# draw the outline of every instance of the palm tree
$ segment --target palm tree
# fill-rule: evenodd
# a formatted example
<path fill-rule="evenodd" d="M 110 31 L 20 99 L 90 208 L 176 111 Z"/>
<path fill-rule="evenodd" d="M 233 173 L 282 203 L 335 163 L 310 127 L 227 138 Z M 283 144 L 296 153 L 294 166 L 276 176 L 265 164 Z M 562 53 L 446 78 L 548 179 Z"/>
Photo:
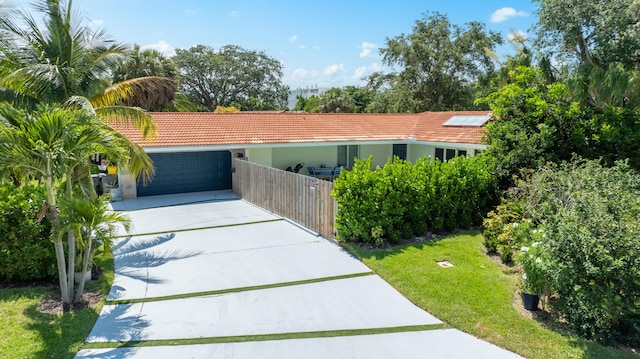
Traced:
<path fill-rule="evenodd" d="M 132 49 L 126 52 L 124 57 L 120 58 L 112 69 L 111 74 L 112 80 L 117 83 L 132 79 L 155 76 L 175 79 L 177 75 L 177 69 L 171 58 L 168 58 L 158 51 L 150 49 L 141 49 L 138 45 L 134 45 Z M 176 95 L 177 86 L 172 87 L 166 87 L 163 92 L 153 91 L 155 89 L 149 89 L 141 88 L 135 97 L 124 101 L 127 106 L 139 107 L 149 111 L 161 111 L 175 107 Z"/>
<path fill-rule="evenodd" d="M 109 205 L 110 201 L 108 196 L 94 196 L 93 198 L 77 197 L 70 200 L 61 201 L 63 212 L 67 214 L 67 222 L 64 229 L 75 232 L 77 238 L 84 238 L 79 243 L 84 246 L 81 248 L 82 258 L 80 273 L 84 273 L 90 270 L 89 264 L 94 255 L 96 242 L 101 241 L 105 248 L 109 247 L 112 239 L 118 234 L 121 227 L 128 233 L 131 226 L 131 221 L 126 215 L 109 210 Z M 84 291 L 85 277 L 81 275 L 74 301 L 79 302 Z"/>
<path fill-rule="evenodd" d="M 61 294 L 66 310 L 70 305 L 74 290 L 75 232 L 71 230 L 67 231 L 67 261 L 65 257 L 57 199 L 59 195 L 57 185 L 65 182 L 62 192 L 68 201 L 76 195 L 76 187 L 80 187 L 77 192 L 84 193 L 90 192 L 82 189 L 76 178 L 76 169 L 86 163 L 88 157 L 94 153 L 105 153 L 111 158 L 118 161 L 122 167 L 134 175 L 147 179 L 152 175 L 153 167 L 150 159 L 141 148 L 105 124 L 89 111 L 64 109 L 57 107 L 38 106 L 34 112 L 30 113 L 5 104 L 0 106 L 0 123 L 5 125 L 0 127 L 0 169 L 13 168 L 21 169 L 42 181 L 46 191 L 47 203 L 52 225 L 52 240 L 55 250 Z"/>
<path fill-rule="evenodd" d="M 95 113 L 99 118 L 129 122 L 142 131 L 145 137 L 154 138 L 156 130 L 153 118 L 141 109 L 123 105 L 140 94 L 144 96 L 150 93 L 165 93 L 177 87 L 172 79 L 159 76 L 150 76 L 131 79 L 112 84 L 107 73 L 128 48 L 116 42 L 102 30 L 95 31 L 83 23 L 74 10 L 72 0 L 38 0 L 34 5 L 35 10 L 43 14 L 43 26 L 25 11 L 6 9 L 0 16 L 0 99 L 17 104 L 31 106 L 37 103 L 55 103 L 74 108 L 83 108 Z"/>

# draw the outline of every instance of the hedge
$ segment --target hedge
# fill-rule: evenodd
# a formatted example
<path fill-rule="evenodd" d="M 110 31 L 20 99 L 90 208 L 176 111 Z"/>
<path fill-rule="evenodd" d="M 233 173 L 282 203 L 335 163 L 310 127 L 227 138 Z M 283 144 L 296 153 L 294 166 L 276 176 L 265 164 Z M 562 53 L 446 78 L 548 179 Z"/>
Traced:
<path fill-rule="evenodd" d="M 44 194 L 40 187 L 30 185 L 15 187 L 12 183 L 4 182 L 0 186 L 0 282 L 4 282 L 20 280 L 35 280 L 56 276 L 56 265 L 54 249 L 49 239 L 50 233 L 50 224 L 46 216 L 39 224 L 36 216 L 40 211 L 44 202 Z"/>
<path fill-rule="evenodd" d="M 425 234 L 427 230 L 437 232 L 481 224 L 483 216 L 494 202 L 496 185 L 488 159 L 481 156 L 474 157 L 457 157 L 446 162 L 423 157 L 414 164 L 397 158 L 386 163 L 383 167 L 372 170 L 372 159 L 357 160 L 351 171 L 344 171 L 335 181 L 335 187 L 332 194 L 338 202 L 338 212 L 336 216 L 336 227 L 339 240 L 370 242 L 382 244 L 385 239 L 392 243 L 396 243 L 401 239 Z"/>

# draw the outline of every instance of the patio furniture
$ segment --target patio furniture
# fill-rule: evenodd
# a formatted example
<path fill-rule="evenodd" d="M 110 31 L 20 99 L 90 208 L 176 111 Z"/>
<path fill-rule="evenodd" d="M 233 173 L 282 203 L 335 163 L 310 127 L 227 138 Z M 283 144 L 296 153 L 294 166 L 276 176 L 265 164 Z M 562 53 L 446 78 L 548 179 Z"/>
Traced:
<path fill-rule="evenodd" d="M 337 166 L 333 168 L 332 179 L 333 179 L 337 178 L 340 174 L 342 166 Z"/>
<path fill-rule="evenodd" d="M 298 163 L 293 170 L 293 172 L 297 173 L 304 167 L 304 163 Z"/>
<path fill-rule="evenodd" d="M 312 166 L 308 166 L 307 169 L 309 173 L 309 175 L 314 176 L 312 177 L 317 177 L 321 175 L 321 172 L 316 169 L 316 168 Z"/>
<path fill-rule="evenodd" d="M 322 167 L 321 170 L 321 178 L 325 180 L 331 180 L 333 173 L 333 168 L 331 167 Z"/>

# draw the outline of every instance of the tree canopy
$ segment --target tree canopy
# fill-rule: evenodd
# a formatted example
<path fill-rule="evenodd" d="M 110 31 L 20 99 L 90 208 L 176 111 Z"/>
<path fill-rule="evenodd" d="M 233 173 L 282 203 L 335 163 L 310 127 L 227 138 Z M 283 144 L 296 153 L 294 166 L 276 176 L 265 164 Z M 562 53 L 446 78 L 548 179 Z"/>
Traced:
<path fill-rule="evenodd" d="M 486 30 L 484 25 L 479 22 L 471 22 L 462 26 L 452 24 L 445 15 L 438 13 L 424 15 L 423 19 L 416 21 L 411 34 L 402 34 L 387 40 L 387 46 L 379 50 L 383 56 L 383 64 L 400 69 L 390 74 L 375 73 L 369 77 L 369 86 L 379 93 L 372 106 L 378 112 L 413 112 L 475 109 L 472 86 L 483 74 L 494 71 L 494 62 L 485 49 L 493 49 L 502 42 L 502 37 L 497 33 Z"/>
<path fill-rule="evenodd" d="M 640 54 L 640 38 L 638 33 L 640 21 L 640 3 L 634 0 L 532 0 L 540 5 L 537 12 L 539 19 L 537 27 L 538 35 L 537 42 L 544 47 L 550 48 L 554 53 L 568 60 L 572 60 L 591 65 L 595 64 L 606 68 L 611 63 L 621 63 L 628 67 L 636 67 Z"/>
<path fill-rule="evenodd" d="M 160 111 L 174 108 L 175 93 L 177 89 L 177 69 L 172 59 L 155 50 L 149 49 L 142 50 L 138 45 L 134 45 L 132 49 L 124 52 L 124 56 L 117 59 L 110 72 L 113 82 L 117 83 L 133 79 L 145 77 L 164 77 L 173 80 L 173 86 L 169 85 L 161 89 L 155 89 L 155 91 L 142 87 L 136 96 L 122 101 L 127 105 L 133 107 L 139 107 L 151 111 Z"/>
<path fill-rule="evenodd" d="M 282 64 L 278 61 L 261 52 L 250 51 L 234 45 L 223 46 L 219 50 L 203 45 L 198 45 L 186 50 L 177 48 L 174 60 L 179 70 L 180 88 L 187 98 L 207 111 L 214 111 L 217 106 L 235 106 L 243 110 L 269 110 L 285 108 L 288 95 L 288 87 L 282 84 Z"/>
<path fill-rule="evenodd" d="M 72 5 L 72 1 L 56 0 L 39 0 L 33 3 L 34 9 L 43 16 L 42 21 L 35 20 L 29 12 L 8 9 L 0 15 L 0 100 L 32 108 L 38 103 L 61 104 L 67 107 L 88 109 L 99 117 L 127 121 L 139 128 L 145 136 L 153 137 L 156 131 L 153 119 L 141 109 L 122 105 L 126 101 L 136 97 L 144 89 L 154 93 L 175 86 L 171 79 L 153 76 L 130 79 L 117 83 L 110 82 L 107 73 L 128 47 L 112 39 L 104 30 L 94 30 L 84 23 Z"/>

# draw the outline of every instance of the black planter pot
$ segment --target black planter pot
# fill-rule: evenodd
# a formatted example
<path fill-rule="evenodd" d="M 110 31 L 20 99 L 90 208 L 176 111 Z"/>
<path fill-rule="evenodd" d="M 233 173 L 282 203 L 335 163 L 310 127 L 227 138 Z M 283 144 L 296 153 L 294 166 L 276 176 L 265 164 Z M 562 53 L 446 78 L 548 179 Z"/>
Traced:
<path fill-rule="evenodd" d="M 531 311 L 536 311 L 538 307 L 539 301 L 539 295 L 534 294 L 522 293 L 522 297 L 523 301 L 524 309 Z"/>

